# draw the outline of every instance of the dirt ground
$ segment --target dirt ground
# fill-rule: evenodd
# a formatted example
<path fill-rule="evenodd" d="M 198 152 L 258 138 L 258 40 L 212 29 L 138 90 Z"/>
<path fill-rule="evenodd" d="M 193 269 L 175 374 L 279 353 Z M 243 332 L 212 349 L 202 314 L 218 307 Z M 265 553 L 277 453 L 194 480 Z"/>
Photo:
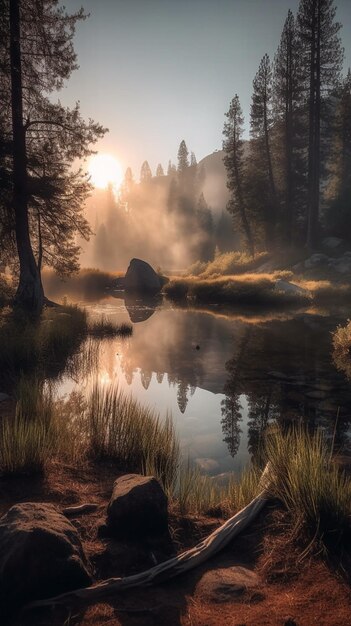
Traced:
<path fill-rule="evenodd" d="M 283 524 L 284 514 L 272 505 L 266 508 L 255 523 L 216 557 L 187 574 L 156 587 L 138 588 L 121 593 L 103 603 L 55 609 L 44 609 L 22 613 L 12 620 L 11 626 L 234 626 L 307 626 L 311 625 L 340 626 L 351 626 L 351 590 L 345 576 L 317 556 L 311 556 L 299 562 L 299 552 L 289 541 Z M 98 536 L 97 529 L 104 522 L 106 506 L 111 494 L 113 482 L 117 475 L 113 467 L 84 467 L 79 470 L 55 465 L 50 467 L 45 478 L 0 479 L 0 514 L 4 513 L 12 504 L 27 501 L 54 502 L 58 507 L 89 502 L 99 503 L 98 511 L 77 517 L 71 520 L 79 530 L 85 550 L 93 566 L 95 579 L 100 580 L 112 576 L 125 576 L 151 567 L 154 563 L 151 552 L 160 560 L 168 558 L 163 545 L 159 547 L 122 543 Z M 181 517 L 171 510 L 170 521 L 172 538 L 177 553 L 193 545 L 223 522 L 220 518 L 193 517 Z M 253 582 L 246 588 L 236 584 L 235 572 L 239 566 L 252 574 Z"/>

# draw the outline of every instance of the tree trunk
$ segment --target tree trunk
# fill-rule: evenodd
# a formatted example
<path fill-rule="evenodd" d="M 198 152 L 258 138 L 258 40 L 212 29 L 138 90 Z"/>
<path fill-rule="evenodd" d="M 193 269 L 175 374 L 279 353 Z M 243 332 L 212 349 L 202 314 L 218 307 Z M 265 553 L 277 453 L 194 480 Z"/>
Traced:
<path fill-rule="evenodd" d="M 40 313 L 43 307 L 44 296 L 40 273 L 36 263 L 31 244 L 29 230 L 27 184 L 27 164 L 25 130 L 23 122 L 22 80 L 21 63 L 20 22 L 20 0 L 10 0 L 10 52 L 11 74 L 11 95 L 13 142 L 13 206 L 14 210 L 16 239 L 20 268 L 19 282 L 15 298 L 15 304 L 24 308 L 34 314 Z"/>
<path fill-rule="evenodd" d="M 268 223 L 266 228 L 266 232 L 268 236 L 268 240 L 267 243 L 269 248 L 274 250 L 276 241 L 276 228 L 277 206 L 277 199 L 273 171 L 270 147 L 269 138 L 269 133 L 267 115 L 267 100 L 265 97 L 264 106 L 264 136 L 269 183 L 271 200 L 270 212 L 266 219 L 268 218 Z"/>
<path fill-rule="evenodd" d="M 310 73 L 309 115 L 309 136 L 308 159 L 308 213 L 307 236 L 307 247 L 312 250 L 315 246 L 316 234 L 316 226 L 315 187 L 316 165 L 316 25 L 316 0 L 313 0 L 313 17 L 311 27 Z"/>
<path fill-rule="evenodd" d="M 285 200 L 286 204 L 285 211 L 285 239 L 287 244 L 291 246 L 293 241 L 293 228 L 294 224 L 293 207 L 293 148 L 292 144 L 293 140 L 293 79 L 292 75 L 293 69 L 293 57 L 291 36 L 289 35 L 287 46 L 286 73 L 287 77 L 286 92 L 285 96 L 286 100 L 285 105 L 285 147 L 286 169 L 286 189 Z"/>
<path fill-rule="evenodd" d="M 250 224 L 247 217 L 245 207 L 242 190 L 240 177 L 238 167 L 236 161 L 234 166 L 235 170 L 235 174 L 237 191 L 238 199 L 239 210 L 243 228 L 247 241 L 249 251 L 252 257 L 254 257 L 255 253 L 254 239 L 252 233 Z"/>

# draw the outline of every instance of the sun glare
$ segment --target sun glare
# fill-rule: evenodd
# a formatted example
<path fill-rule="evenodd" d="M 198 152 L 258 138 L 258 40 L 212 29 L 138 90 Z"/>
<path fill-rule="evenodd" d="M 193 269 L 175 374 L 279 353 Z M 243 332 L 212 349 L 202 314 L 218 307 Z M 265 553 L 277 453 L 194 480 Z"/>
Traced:
<path fill-rule="evenodd" d="M 120 163 L 112 155 L 106 154 L 97 154 L 90 159 L 89 166 L 89 173 L 91 177 L 91 181 L 94 186 L 102 189 L 107 187 L 110 183 L 115 190 L 120 187 L 123 177 L 122 169 Z"/>

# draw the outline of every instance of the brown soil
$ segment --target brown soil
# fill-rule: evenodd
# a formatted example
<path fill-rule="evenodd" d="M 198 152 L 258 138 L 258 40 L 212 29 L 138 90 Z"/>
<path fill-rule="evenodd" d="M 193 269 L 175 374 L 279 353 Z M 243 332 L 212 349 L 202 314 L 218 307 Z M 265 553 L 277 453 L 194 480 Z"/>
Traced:
<path fill-rule="evenodd" d="M 289 540 L 284 513 L 272 505 L 262 512 L 256 523 L 240 536 L 223 552 L 202 566 L 183 576 L 157 587 L 131 589 L 103 603 L 87 606 L 77 605 L 69 609 L 39 610 L 21 614 L 11 622 L 12 626 L 166 626 L 305 626 L 313 625 L 346 626 L 351 625 L 351 598 L 350 587 L 345 578 L 316 555 L 299 561 L 300 550 Z M 77 517 L 72 520 L 80 532 L 85 550 L 93 565 L 96 579 L 127 575 L 149 568 L 154 564 L 153 555 L 159 561 L 169 557 L 168 546 L 125 544 L 98 536 L 97 528 L 104 523 L 106 506 L 117 474 L 112 466 L 83 467 L 79 470 L 54 464 L 49 468 L 45 478 L 24 478 L 0 479 L 0 515 L 15 503 L 26 501 L 39 501 L 54 502 L 60 507 L 94 501 L 100 505 L 97 511 Z M 195 544 L 221 523 L 221 519 L 202 517 L 180 517 L 175 510 L 171 510 L 170 519 L 172 540 L 178 552 Z M 206 587 L 207 577 L 202 579 L 205 573 L 237 565 L 250 569 L 258 575 L 259 581 L 255 587 L 224 596 Z"/>

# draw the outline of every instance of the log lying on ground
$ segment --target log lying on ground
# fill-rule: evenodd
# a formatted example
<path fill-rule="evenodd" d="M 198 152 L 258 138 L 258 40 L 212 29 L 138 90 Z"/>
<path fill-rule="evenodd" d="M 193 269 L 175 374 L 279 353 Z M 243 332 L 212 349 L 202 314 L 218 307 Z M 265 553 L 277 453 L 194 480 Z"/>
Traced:
<path fill-rule="evenodd" d="M 63 594 L 47 599 L 31 603 L 27 608 L 61 605 L 68 606 L 78 601 L 91 602 L 99 601 L 125 589 L 160 583 L 191 570 L 206 561 L 220 551 L 235 537 L 255 519 L 268 501 L 269 478 L 268 473 L 268 465 L 261 476 L 260 488 L 264 490 L 245 507 L 193 548 L 186 551 L 181 554 L 138 574 L 122 578 L 111 578 L 94 585 Z"/>

